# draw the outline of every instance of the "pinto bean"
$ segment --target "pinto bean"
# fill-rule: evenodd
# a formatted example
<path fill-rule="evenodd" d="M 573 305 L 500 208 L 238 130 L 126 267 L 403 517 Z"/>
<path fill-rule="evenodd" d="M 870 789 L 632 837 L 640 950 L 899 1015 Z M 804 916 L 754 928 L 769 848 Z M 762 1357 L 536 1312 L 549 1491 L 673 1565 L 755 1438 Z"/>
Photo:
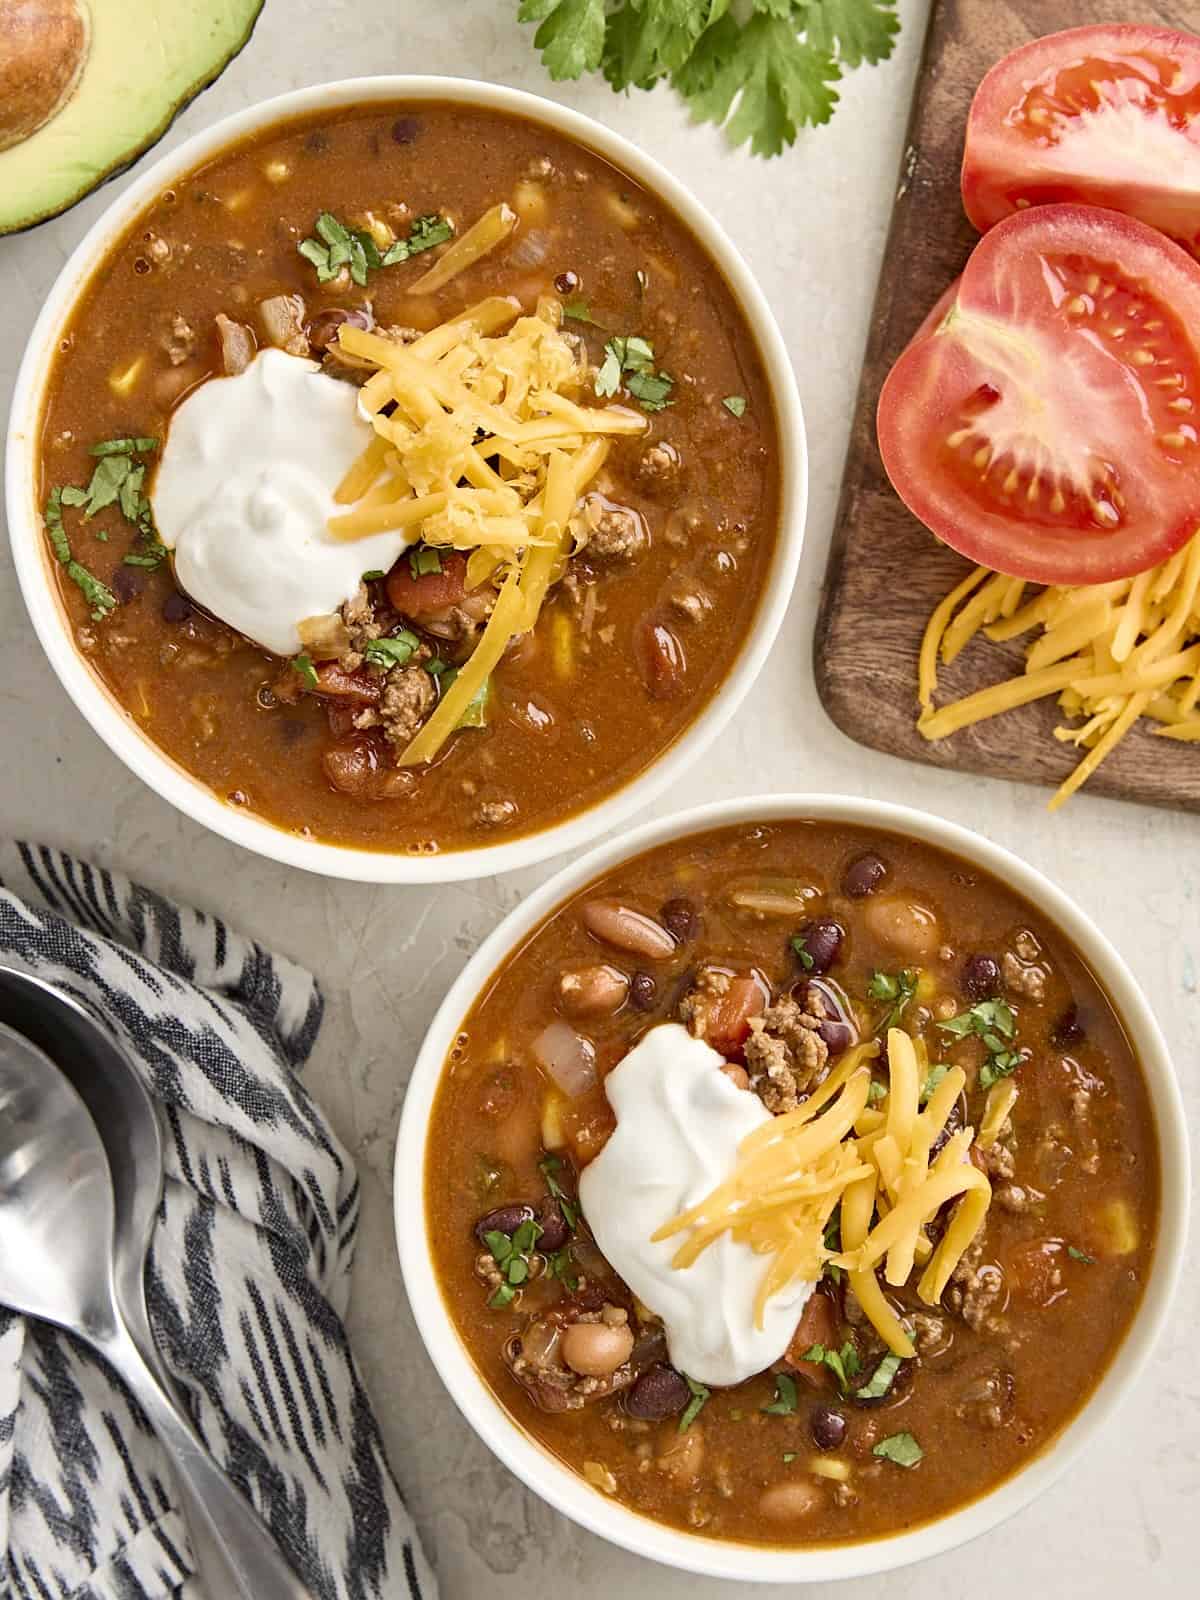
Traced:
<path fill-rule="evenodd" d="M 594 900 L 584 905 L 581 916 L 585 927 L 592 936 L 616 949 L 653 961 L 669 960 L 676 952 L 676 941 L 670 932 L 654 919 L 619 902 L 610 900 Z"/>
<path fill-rule="evenodd" d="M 777 1483 L 766 1490 L 759 1498 L 759 1508 L 763 1515 L 774 1521 L 797 1520 L 809 1516 L 819 1508 L 823 1498 L 821 1492 L 815 1485 L 799 1479 Z"/>
<path fill-rule="evenodd" d="M 934 953 L 941 941 L 937 920 L 933 913 L 922 905 L 894 895 L 870 897 L 863 913 L 864 923 L 869 933 L 907 959 L 917 961 L 928 958 Z"/>
<path fill-rule="evenodd" d="M 606 963 L 566 971 L 560 975 L 558 986 L 559 1008 L 569 1016 L 577 1019 L 598 1018 L 612 1015 L 623 1005 L 628 995 L 629 981 L 623 972 Z"/>
<path fill-rule="evenodd" d="M 584 1376 L 601 1377 L 608 1376 L 629 1359 L 634 1343 L 634 1335 L 627 1322 L 615 1325 L 598 1322 L 570 1324 L 564 1332 L 560 1344 L 562 1359 L 572 1370 Z"/>

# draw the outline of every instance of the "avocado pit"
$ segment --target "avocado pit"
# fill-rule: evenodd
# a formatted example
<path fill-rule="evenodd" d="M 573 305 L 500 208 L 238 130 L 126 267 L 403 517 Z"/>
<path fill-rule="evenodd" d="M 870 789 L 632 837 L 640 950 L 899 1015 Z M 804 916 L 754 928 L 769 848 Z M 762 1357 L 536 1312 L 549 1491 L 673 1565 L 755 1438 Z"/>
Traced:
<path fill-rule="evenodd" d="M 74 93 L 87 60 L 91 42 L 90 16 L 79 0 L 0 0 L 0 151 L 24 142 L 57 115 Z"/>

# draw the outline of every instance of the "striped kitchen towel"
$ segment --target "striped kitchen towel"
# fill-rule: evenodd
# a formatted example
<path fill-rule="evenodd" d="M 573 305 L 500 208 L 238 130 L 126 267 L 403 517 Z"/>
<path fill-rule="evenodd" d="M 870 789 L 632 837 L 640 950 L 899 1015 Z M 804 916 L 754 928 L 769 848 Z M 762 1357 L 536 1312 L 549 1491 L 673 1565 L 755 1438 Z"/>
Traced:
<path fill-rule="evenodd" d="M 358 1220 L 359 1188 L 352 1163 L 298 1075 L 314 1047 L 323 1005 L 313 977 L 206 916 L 58 851 L 24 844 L 0 848 L 0 960 L 45 978 L 85 1005 L 134 1059 L 163 1110 L 167 1190 L 146 1279 L 150 1316 L 162 1351 L 204 1439 L 263 1517 L 316 1600 L 433 1600 L 437 1590 L 384 1454 L 380 1433 L 353 1359 L 343 1324 Z M 166 1457 L 120 1382 L 76 1339 L 0 1308 L 0 1600 L 200 1600 Z"/>

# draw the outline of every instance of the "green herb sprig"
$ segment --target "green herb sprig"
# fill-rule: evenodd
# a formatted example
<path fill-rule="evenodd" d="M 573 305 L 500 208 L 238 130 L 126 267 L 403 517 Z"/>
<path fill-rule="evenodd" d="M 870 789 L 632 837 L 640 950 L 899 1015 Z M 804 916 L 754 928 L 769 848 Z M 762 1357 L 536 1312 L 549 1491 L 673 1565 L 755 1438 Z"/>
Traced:
<path fill-rule="evenodd" d="M 681 1433 L 686 1432 L 710 1398 L 710 1390 L 702 1384 L 683 1374 L 692 1397 L 680 1418 L 677 1430 Z"/>
<path fill-rule="evenodd" d="M 897 1025 L 907 1007 L 915 996 L 920 976 L 918 969 L 906 968 L 893 975 L 876 969 L 868 986 L 868 995 L 873 999 L 888 1003 L 890 1008 L 876 1030 L 877 1034 L 882 1035 L 889 1029 Z"/>
<path fill-rule="evenodd" d="M 365 287 L 370 272 L 393 266 L 450 239 L 454 231 L 452 222 L 437 214 L 422 215 L 414 221 L 407 237 L 398 239 L 382 252 L 369 230 L 349 228 L 328 211 L 319 214 L 315 226 L 315 236 L 304 239 L 297 247 L 299 253 L 315 267 L 319 284 L 329 282 L 344 267 L 348 268 L 352 282 Z"/>
<path fill-rule="evenodd" d="M 606 342 L 604 360 L 595 378 L 595 393 L 601 397 L 613 396 L 622 385 L 638 402 L 644 410 L 651 413 L 661 411 L 672 403 L 673 377 L 664 370 L 655 370 L 655 355 L 652 345 L 639 335 L 615 336 Z"/>
<path fill-rule="evenodd" d="M 924 1451 L 911 1433 L 905 1431 L 890 1436 L 880 1441 L 873 1449 L 873 1455 L 905 1468 L 914 1468 L 924 1458 Z"/>
<path fill-rule="evenodd" d="M 499 1309 L 509 1305 L 515 1297 L 518 1288 L 527 1281 L 530 1274 L 530 1257 L 543 1230 L 533 1217 L 521 1222 L 511 1236 L 497 1230 L 489 1230 L 484 1237 L 493 1258 L 501 1272 L 502 1281 L 487 1302 L 490 1308 Z"/>
<path fill-rule="evenodd" d="M 997 1081 L 1012 1074 L 1024 1060 L 1021 1051 L 1012 1047 L 1016 1036 L 1016 1017 L 1011 1007 L 1002 999 L 986 999 L 938 1026 L 953 1038 L 979 1037 L 988 1053 L 979 1073 L 978 1082 L 980 1089 L 988 1089 Z"/>
<path fill-rule="evenodd" d="M 838 104 L 837 85 L 847 70 L 883 61 L 891 54 L 900 25 L 893 0 L 751 0 L 735 9 L 725 0 L 518 0 L 518 20 L 539 25 L 533 41 L 552 79 L 565 80 L 601 70 L 614 90 L 648 89 L 664 79 L 684 98 L 694 118 L 722 126 L 733 146 L 748 142 L 754 155 L 773 156 L 795 141 L 801 126 L 827 123 Z"/>
<path fill-rule="evenodd" d="M 798 1396 L 796 1382 L 791 1376 L 785 1373 L 780 1373 L 775 1376 L 775 1399 L 761 1408 L 763 1413 L 769 1415 L 790 1415 L 796 1412 L 798 1404 Z"/>

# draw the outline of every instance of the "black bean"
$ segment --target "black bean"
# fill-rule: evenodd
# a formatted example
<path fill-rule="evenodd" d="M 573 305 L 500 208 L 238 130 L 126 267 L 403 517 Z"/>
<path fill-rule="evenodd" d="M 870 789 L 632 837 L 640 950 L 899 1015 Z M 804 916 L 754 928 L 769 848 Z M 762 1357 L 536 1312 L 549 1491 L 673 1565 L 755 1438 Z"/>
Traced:
<path fill-rule="evenodd" d="M 537 1211 L 537 1220 L 542 1230 L 537 1243 L 537 1249 L 544 1253 L 552 1254 L 563 1248 L 568 1242 L 570 1235 L 570 1229 L 564 1217 L 558 1199 L 548 1195 L 539 1205 Z"/>
<path fill-rule="evenodd" d="M 641 1420 L 658 1421 L 679 1413 L 688 1403 L 690 1392 L 685 1380 L 675 1369 L 664 1363 L 649 1368 L 639 1376 L 627 1394 L 625 1405 L 629 1414 Z"/>
<path fill-rule="evenodd" d="M 843 1441 L 846 1431 L 846 1419 L 841 1413 L 826 1405 L 816 1405 L 810 1415 L 810 1429 L 813 1441 L 820 1450 L 831 1450 L 839 1447 Z"/>
<path fill-rule="evenodd" d="M 657 1002 L 657 983 L 653 976 L 645 971 L 636 971 L 630 980 L 629 997 L 630 1003 L 637 1009 L 643 1011 L 651 1011 Z"/>
<path fill-rule="evenodd" d="M 838 1021 L 822 1021 L 817 1028 L 818 1035 L 825 1043 L 831 1056 L 841 1055 L 855 1043 L 855 1032 L 848 1024 Z"/>
<path fill-rule="evenodd" d="M 827 918 L 807 922 L 800 927 L 798 936 L 803 942 L 803 949 L 809 960 L 800 959 L 807 973 L 824 974 L 838 958 L 845 935 L 843 927 L 836 921 Z"/>
<path fill-rule="evenodd" d="M 993 957 L 983 954 L 976 954 L 969 957 L 964 966 L 962 980 L 964 990 L 971 999 L 980 1001 L 998 996 L 1004 986 L 1000 965 Z"/>
<path fill-rule="evenodd" d="M 1058 1047 L 1072 1046 L 1082 1041 L 1087 1031 L 1080 1017 L 1078 1007 L 1075 1003 L 1071 1003 L 1059 1018 L 1053 1029 L 1051 1037 L 1052 1043 Z"/>
<path fill-rule="evenodd" d="M 568 269 L 559 274 L 555 279 L 555 290 L 561 294 L 571 294 L 579 288 L 580 279 L 574 271 Z"/>
<path fill-rule="evenodd" d="M 695 937 L 699 930 L 700 920 L 697 908 L 694 902 L 686 897 L 676 897 L 667 901 L 660 909 L 660 919 L 667 928 L 678 941 L 685 942 Z"/>
<path fill-rule="evenodd" d="M 872 893 L 880 886 L 887 874 L 887 866 L 881 858 L 872 852 L 866 852 L 850 862 L 845 870 L 842 880 L 842 891 L 851 898 L 862 898 Z"/>
<path fill-rule="evenodd" d="M 510 1236 L 525 1222 L 534 1218 L 534 1209 L 527 1204 L 513 1203 L 495 1209 L 487 1213 L 477 1221 L 474 1231 L 480 1243 L 486 1244 L 485 1235 L 489 1232 L 497 1232 Z"/>
<path fill-rule="evenodd" d="M 188 620 L 192 613 L 192 607 L 190 601 L 181 593 L 176 591 L 169 594 L 162 605 L 162 616 L 165 621 L 177 623 Z"/>
<path fill-rule="evenodd" d="M 406 145 L 413 143 L 419 136 L 422 130 L 422 125 L 419 119 L 408 116 L 397 118 L 393 123 L 391 131 L 392 138 L 397 144 Z"/>
<path fill-rule="evenodd" d="M 359 308 L 348 309 L 335 307 L 323 310 L 309 320 L 305 327 L 305 332 L 313 351 L 319 353 L 324 352 L 333 340 L 342 324 L 346 323 L 369 332 L 373 321 L 367 312 Z"/>
<path fill-rule="evenodd" d="M 122 564 L 115 569 L 110 586 L 120 602 L 127 603 L 141 594 L 145 583 L 145 575 L 142 570 Z"/>

